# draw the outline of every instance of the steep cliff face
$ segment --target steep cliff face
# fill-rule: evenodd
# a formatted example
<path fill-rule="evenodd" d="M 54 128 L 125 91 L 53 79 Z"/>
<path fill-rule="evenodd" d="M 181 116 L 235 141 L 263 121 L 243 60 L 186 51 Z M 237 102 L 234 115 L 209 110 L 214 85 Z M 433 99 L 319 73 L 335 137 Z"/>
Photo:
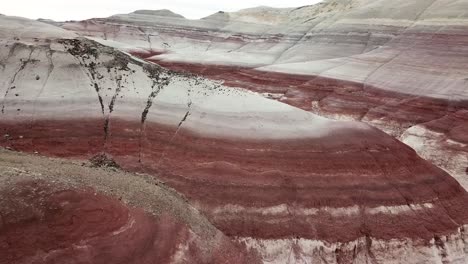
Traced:
<path fill-rule="evenodd" d="M 219 13 L 200 20 L 188 20 L 180 18 L 168 18 L 156 15 L 118 15 L 104 19 L 95 19 L 74 23 L 64 23 L 62 27 L 93 37 L 170 68 L 204 75 L 209 78 L 224 81 L 225 85 L 245 88 L 314 113 L 334 119 L 348 119 L 364 121 L 409 144 L 422 155 L 455 176 L 466 188 L 466 147 L 468 142 L 462 137 L 453 138 L 450 132 L 467 126 L 464 118 L 459 118 L 468 108 L 467 77 L 465 71 L 468 66 L 468 34 L 467 0 L 440 0 L 390 1 L 351 0 L 347 1 L 329 0 L 316 5 L 292 9 L 253 8 L 234 13 Z M 457 128 L 449 127 L 450 122 L 437 121 L 456 118 Z M 437 122 L 447 127 L 437 129 L 430 125 Z M 445 146 L 456 144 L 457 151 L 450 150 Z M 423 134 L 413 132 L 420 129 L 428 130 Z M 450 157 L 440 161 L 440 156 Z M 413 140 L 407 140 L 409 133 Z"/>
<path fill-rule="evenodd" d="M 413 150 L 392 137 L 361 122 L 331 120 L 245 90 L 228 87 L 195 75 L 178 73 L 139 59 L 90 39 L 76 37 L 73 33 L 63 38 L 52 28 L 41 23 L 2 16 L 4 24 L 19 23 L 48 29 L 39 37 L 25 33 L 18 37 L 4 28 L 0 32 L 7 32 L 0 43 L 1 79 L 0 145 L 12 149 L 45 155 L 94 160 L 99 164 L 116 164 L 124 169 L 154 175 L 182 194 L 220 231 L 243 246 L 236 246 L 226 239 L 226 251 L 204 253 L 202 261 L 196 252 L 181 260 L 172 255 L 166 262 L 217 262 L 218 258 L 228 262 L 253 263 L 259 255 L 262 262 L 329 263 L 407 263 L 436 262 L 461 263 L 467 260 L 465 226 L 468 222 L 468 194 L 451 176 L 418 156 Z M 90 241 L 89 247 L 94 248 L 115 243 L 117 238 L 105 236 L 126 225 L 131 217 L 138 218 L 138 226 L 122 234 L 133 237 L 145 230 L 167 229 L 166 220 L 150 216 L 105 195 L 88 200 L 91 193 L 81 188 L 49 189 L 40 184 L 36 187 L 19 182 L 18 192 L 2 191 L 10 200 L 27 196 L 25 209 L 39 207 L 39 214 L 52 217 L 30 223 L 25 227 L 40 238 L 45 224 L 54 226 L 77 212 L 87 212 L 96 207 L 112 209 L 120 220 L 100 233 L 93 233 L 99 226 L 87 220 L 88 214 L 83 214 L 84 225 L 72 226 L 68 229 L 57 229 L 57 235 L 82 229 L 89 230 L 79 236 L 49 244 L 36 258 L 49 258 L 57 247 L 76 248 L 76 241 L 89 238 L 87 234 L 107 239 Z M 142 249 L 145 263 L 157 257 L 145 246 L 145 251 L 138 245 L 158 245 L 150 232 L 137 239 L 139 244 L 121 251 L 122 255 L 111 256 L 118 262 L 131 257 L 131 253 Z M 11 247 L 7 253 L 15 264 L 31 260 L 19 256 L 22 252 L 31 252 L 39 245 L 15 240 L 20 246 Z M 1 232 L 23 232 L 20 212 L 13 210 Z M 87 255 L 87 262 L 115 260 L 93 249 L 91 257 L 84 251 L 73 261 L 79 261 Z M 58 215 L 48 209 L 71 201 L 78 201 Z M 190 238 L 166 235 L 180 242 L 167 247 L 185 248 Z M 155 16 L 144 11 L 130 16 Z M 172 227 L 177 230 L 187 230 L 183 223 Z M 179 17 L 165 17 L 169 21 L 185 21 Z M 63 251 L 64 259 L 72 261 L 74 257 Z M 7 209 L 16 208 L 16 203 L 4 205 Z M 200 236 L 200 247 L 205 247 L 204 236 Z M 92 215 L 88 218 L 101 217 L 107 219 L 105 214 Z M 130 193 L 138 192 L 137 188 L 129 187 Z"/>

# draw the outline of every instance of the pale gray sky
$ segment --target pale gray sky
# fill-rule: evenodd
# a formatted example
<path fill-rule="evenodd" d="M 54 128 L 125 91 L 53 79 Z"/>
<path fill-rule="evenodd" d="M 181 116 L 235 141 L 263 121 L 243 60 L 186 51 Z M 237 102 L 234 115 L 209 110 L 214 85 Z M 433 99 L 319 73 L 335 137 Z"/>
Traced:
<path fill-rule="evenodd" d="M 97 17 L 105 17 L 119 13 L 128 13 L 138 9 L 169 9 L 188 18 L 199 18 L 204 17 L 219 11 L 236 11 L 240 9 L 258 6 L 262 5 L 276 7 L 296 7 L 313 4 L 321 1 L 319 0 L 291 0 L 287 1 L 281 0 L 235 0 L 233 1 L 223 0 L 152 0 L 75 0 L 71 1 L 67 0 L 4 0 L 0 7 L 0 13 L 5 15 L 20 16 L 34 19 L 41 18 L 47 18 L 59 21 L 66 20 L 79 20 Z"/>

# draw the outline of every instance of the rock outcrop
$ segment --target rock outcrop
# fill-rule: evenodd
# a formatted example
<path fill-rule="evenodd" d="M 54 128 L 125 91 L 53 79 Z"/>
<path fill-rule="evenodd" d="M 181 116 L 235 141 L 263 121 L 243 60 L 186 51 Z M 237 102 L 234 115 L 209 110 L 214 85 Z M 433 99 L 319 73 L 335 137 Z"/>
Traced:
<path fill-rule="evenodd" d="M 260 263 L 256 254 L 248 252 L 244 246 L 234 244 L 173 190 L 167 187 L 162 183 L 145 176 L 92 168 L 69 161 L 41 158 L 0 150 L 0 224 L 0 264 L 29 263 L 159 263 Z"/>
<path fill-rule="evenodd" d="M 213 79 L 222 80 L 229 86 L 246 88 L 329 118 L 361 120 L 381 129 L 403 141 L 417 126 L 430 130 L 418 141 L 425 141 L 424 146 L 412 145 L 418 152 L 456 177 L 466 187 L 466 150 L 454 154 L 443 146 L 451 143 L 449 134 L 435 135 L 427 124 L 468 110 L 467 68 L 468 16 L 465 11 L 468 7 L 468 1 L 426 0 L 405 1 L 329 0 L 316 5 L 292 9 L 253 8 L 233 13 L 219 13 L 198 21 L 179 19 L 168 20 L 158 16 L 117 15 L 107 19 L 99 19 L 63 24 L 64 28 L 104 40 L 110 45 L 118 45 L 114 41 L 121 43 L 119 47 L 169 68 L 201 74 Z M 454 162 L 442 162 L 434 155 L 426 155 L 434 150 L 441 151 L 437 153 Z M 466 141 L 455 141 L 456 145 L 466 149 Z M 443 131 L 450 131 L 451 127 L 445 127 Z"/>
<path fill-rule="evenodd" d="M 257 93 L 230 87 L 191 74 L 175 72 L 136 58 L 108 46 L 128 49 L 142 56 L 145 47 L 133 48 L 138 43 L 151 44 L 149 54 L 168 51 L 157 48 L 157 39 L 175 40 L 159 44 L 169 47 L 178 44 L 173 53 L 145 59 L 161 61 L 160 56 L 181 56 L 184 44 L 196 62 L 198 45 L 210 37 L 208 44 L 213 50 L 234 43 L 231 48 L 241 50 L 250 46 L 245 40 L 246 36 L 225 35 L 227 31 L 219 31 L 214 38 L 210 27 L 221 24 L 216 20 L 205 19 L 197 23 L 203 26 L 187 28 L 187 21 L 180 18 L 164 18 L 164 22 L 154 25 L 158 18 L 122 25 L 122 18 L 116 17 L 63 25 L 67 28 L 86 28 L 82 32 L 98 34 L 108 40 L 96 40 L 72 36 L 64 38 L 54 36 L 38 39 L 24 35 L 20 38 L 8 36 L 0 42 L 1 80 L 0 146 L 52 156 L 87 159 L 100 155 L 108 156 L 123 169 L 154 175 L 182 194 L 224 234 L 260 255 L 262 262 L 331 263 L 410 263 L 433 262 L 462 263 L 467 261 L 465 226 L 468 222 L 468 194 L 458 182 L 444 171 L 419 157 L 414 150 L 389 135 L 361 122 L 332 120 L 286 104 L 265 98 Z M 268 38 L 263 42 L 258 40 L 258 33 L 252 32 L 248 36 L 256 50 L 264 51 L 258 45 L 290 45 Z M 319 8 L 318 17 L 330 20 L 338 14 L 326 5 Z M 246 30 L 245 21 L 235 22 L 226 21 L 233 29 L 238 26 Z M 455 120 L 441 120 L 438 124 L 464 121 L 460 111 Z M 89 194 L 73 190 L 72 195 L 78 200 Z M 236 251 L 240 262 L 249 263 L 247 256 Z M 118 208 L 123 207 L 118 201 L 102 199 Z M 337 5 L 342 10 L 353 10 L 353 5 Z M 272 21 L 268 22 L 257 26 L 270 30 Z M 160 35 L 156 37 L 147 34 L 147 29 Z M 261 59 L 261 53 L 248 55 Z M 454 140 L 464 133 L 453 133 Z M 231 76 L 243 75 L 240 69 Z M 291 93 L 297 91 L 291 83 Z M 116 41 L 128 40 L 125 45 Z M 295 43 L 294 38 L 283 36 Z M 179 41 L 183 35 L 187 42 Z M 338 81 L 330 78 L 323 81 Z"/>

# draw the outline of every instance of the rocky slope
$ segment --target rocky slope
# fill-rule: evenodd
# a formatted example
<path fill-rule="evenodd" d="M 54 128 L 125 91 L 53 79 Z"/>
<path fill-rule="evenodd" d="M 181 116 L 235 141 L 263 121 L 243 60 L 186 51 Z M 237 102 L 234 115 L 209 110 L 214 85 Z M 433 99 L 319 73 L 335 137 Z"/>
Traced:
<path fill-rule="evenodd" d="M 428 262 L 464 263 L 467 259 L 465 226 L 468 222 L 468 194 L 457 181 L 444 171 L 419 157 L 412 149 L 379 130 L 360 122 L 331 120 L 245 90 L 233 88 L 193 75 L 174 72 L 136 58 L 110 47 L 37 22 L 16 18 L 2 17 L 2 24 L 34 25 L 52 33 L 42 33 L 41 38 L 25 33 L 18 37 L 6 27 L 1 30 L 0 57 L 2 64 L 0 95 L 1 105 L 0 146 L 46 155 L 85 159 L 109 156 L 124 169 L 154 175 L 182 194 L 218 229 L 233 240 L 258 253 L 263 263 L 415 263 Z M 245 249 L 231 253 L 239 262 L 251 263 Z M 72 191 L 72 199 L 86 200 L 90 192 Z M 103 197 L 104 202 L 118 208 L 126 207 L 113 199 Z M 43 222 L 27 227 L 40 234 Z M 166 22 L 184 21 L 180 17 L 166 17 Z M 17 229 L 3 227 L 0 232 L 13 232 Z M 154 16 L 145 12 L 130 17 Z M 115 45 L 119 43 L 100 40 L 104 44 Z M 129 187 L 129 193 L 138 192 L 137 188 Z M 19 218 L 19 212 L 14 212 L 13 219 Z M 25 244 L 27 251 L 36 247 Z M 82 210 L 86 210 L 88 202 L 84 201 Z M 200 23 L 215 24 L 209 19 Z M 38 201 L 46 199 L 38 195 Z"/>
<path fill-rule="evenodd" d="M 0 263 L 8 264 L 17 263 L 140 263 L 228 263 L 259 263 L 256 253 L 249 253 L 240 245 L 235 245 L 173 190 L 148 176 L 131 174 L 105 169 L 94 168 L 88 163 L 42 158 L 0 150 L 0 208 L 1 212 L 0 239 Z"/>
<path fill-rule="evenodd" d="M 467 52 L 468 0 L 415 0 L 411 1 L 357 0 L 328 0 L 316 5 L 292 9 L 253 8 L 234 13 L 218 13 L 201 20 L 188 20 L 178 17 L 169 18 L 156 15 L 139 14 L 119 15 L 103 19 L 95 19 L 74 23 L 64 23 L 63 27 L 101 40 L 172 69 L 201 74 L 213 79 L 222 80 L 229 86 L 246 88 L 300 108 L 331 118 L 361 120 L 381 129 L 410 145 L 423 156 L 452 174 L 468 189 L 467 170 L 468 143 L 466 136 L 467 123 L 468 95 L 466 69 L 468 65 Z M 434 129 L 434 123 L 438 123 L 439 129 Z M 457 122 L 444 122 L 448 119 Z"/>

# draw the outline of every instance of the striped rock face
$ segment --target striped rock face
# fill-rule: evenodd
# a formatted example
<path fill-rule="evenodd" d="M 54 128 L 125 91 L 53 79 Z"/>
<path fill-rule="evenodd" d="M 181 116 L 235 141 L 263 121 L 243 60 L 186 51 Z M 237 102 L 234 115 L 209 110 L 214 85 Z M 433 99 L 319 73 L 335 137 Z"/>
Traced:
<path fill-rule="evenodd" d="M 411 1 L 357 0 L 343 1 L 329 0 L 316 5 L 292 9 L 253 8 L 233 13 L 219 13 L 200 20 L 189 20 L 166 13 L 136 12 L 107 18 L 59 24 L 63 27 L 133 53 L 171 69 L 201 74 L 211 79 L 221 80 L 228 86 L 248 89 L 319 115 L 335 119 L 360 120 L 380 129 L 410 145 L 422 156 L 450 173 L 467 189 L 466 157 L 468 153 L 466 136 L 468 101 L 467 78 L 465 70 L 468 66 L 468 17 L 467 13 L 468 1 L 464 0 Z"/>
<path fill-rule="evenodd" d="M 1 217 L 0 234 L 0 263 L 149 263 L 239 263 L 260 263 L 258 257 L 240 245 L 236 245 L 214 227 L 180 196 L 160 182 L 134 175 L 77 165 L 67 161 L 34 157 L 0 150 L 0 198 Z M 129 191 L 129 187 L 138 189 L 138 193 Z"/>
<path fill-rule="evenodd" d="M 25 34 L 18 38 L 8 37 L 2 40 L 0 48 L 2 65 L 0 145 L 22 151 L 72 158 L 91 158 L 103 153 L 110 156 L 124 169 L 152 174 L 182 194 L 223 233 L 258 254 L 264 263 L 410 263 L 433 262 L 464 263 L 467 259 L 465 226 L 468 222 L 468 194 L 458 182 L 444 171 L 419 157 L 414 150 L 387 134 L 362 122 L 332 120 L 286 104 L 265 98 L 257 93 L 227 86 L 198 76 L 170 71 L 91 40 L 72 36 L 66 39 L 54 37 L 34 40 Z M 251 263 L 248 259 L 238 258 L 240 262 Z M 340 6 L 344 11 L 353 6 Z M 78 192 L 79 197 L 88 195 Z"/>

